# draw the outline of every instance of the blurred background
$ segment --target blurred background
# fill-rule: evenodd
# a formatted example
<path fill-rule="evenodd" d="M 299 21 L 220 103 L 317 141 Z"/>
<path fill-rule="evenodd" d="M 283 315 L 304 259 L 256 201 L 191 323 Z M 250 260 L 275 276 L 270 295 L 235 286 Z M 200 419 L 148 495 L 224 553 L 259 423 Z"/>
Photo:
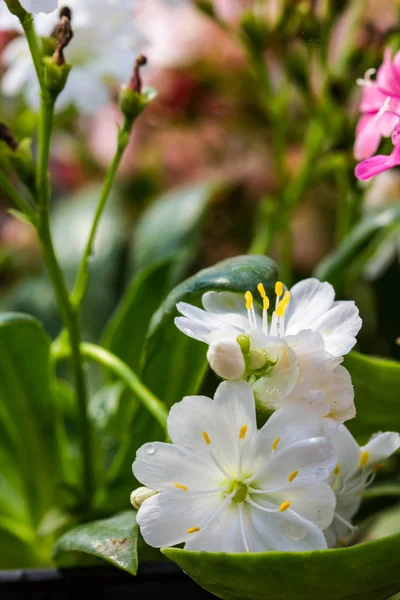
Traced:
<path fill-rule="evenodd" d="M 281 264 L 281 278 L 289 285 L 312 274 L 335 284 L 339 297 L 356 300 L 364 322 L 357 348 L 365 353 L 399 357 L 400 316 L 398 311 L 400 230 L 400 175 L 394 168 L 363 185 L 354 178 L 353 147 L 361 94 L 356 82 L 370 67 L 379 67 L 386 47 L 400 48 L 400 3 L 396 0 L 214 0 L 131 0 L 128 61 L 131 66 L 137 53 L 143 52 L 149 61 L 142 73 L 144 85 L 154 87 L 159 95 L 138 120 L 112 192 L 96 244 L 90 288 L 84 308 L 84 338 L 96 341 L 129 283 L 142 268 L 173 255 L 174 265 L 167 288 L 194 271 L 223 259 L 248 252 L 269 254 Z M 69 282 L 73 281 L 103 179 L 116 149 L 117 125 L 122 121 L 117 100 L 122 77 L 104 77 L 108 99 L 99 107 L 82 111 L 72 101 L 57 112 L 51 157 L 53 195 L 52 222 L 56 247 Z M 28 312 L 38 317 L 54 337 L 60 329 L 58 313 L 33 229 L 10 214 L 8 197 L 0 196 L 0 267 L 1 309 Z M 18 139 L 32 136 L 34 150 L 37 115 L 26 88 L 10 91 L 13 46 L 20 33 L 0 22 L 0 73 L 3 89 L 0 99 L 0 120 L 7 123 Z M 382 144 L 382 152 L 390 153 L 390 140 Z"/>

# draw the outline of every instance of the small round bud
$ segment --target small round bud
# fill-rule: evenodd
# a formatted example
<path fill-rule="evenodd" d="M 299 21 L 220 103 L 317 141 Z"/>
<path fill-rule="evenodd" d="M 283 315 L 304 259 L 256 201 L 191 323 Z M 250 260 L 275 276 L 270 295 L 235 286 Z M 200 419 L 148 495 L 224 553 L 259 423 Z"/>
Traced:
<path fill-rule="evenodd" d="M 130 500 L 133 507 L 138 511 L 144 501 L 158 493 L 146 487 L 139 487 L 131 493 Z"/>
<path fill-rule="evenodd" d="M 236 380 L 242 378 L 245 372 L 245 362 L 240 345 L 236 341 L 228 340 L 219 340 L 211 343 L 207 353 L 207 358 L 211 367 L 217 375 L 224 379 Z"/>
<path fill-rule="evenodd" d="M 267 360 L 267 359 L 264 353 L 260 350 L 253 348 L 250 352 L 250 353 L 248 361 L 248 367 L 253 371 L 257 371 L 261 369 L 266 366 Z"/>
<path fill-rule="evenodd" d="M 45 85 L 51 97 L 56 98 L 63 90 L 66 84 L 71 67 L 71 65 L 67 63 L 59 65 L 54 62 L 52 58 L 46 57 L 43 59 L 44 69 L 44 77 Z"/>
<path fill-rule="evenodd" d="M 237 341 L 240 347 L 243 354 L 246 355 L 249 353 L 251 344 L 249 335 L 241 334 L 237 337 Z"/>

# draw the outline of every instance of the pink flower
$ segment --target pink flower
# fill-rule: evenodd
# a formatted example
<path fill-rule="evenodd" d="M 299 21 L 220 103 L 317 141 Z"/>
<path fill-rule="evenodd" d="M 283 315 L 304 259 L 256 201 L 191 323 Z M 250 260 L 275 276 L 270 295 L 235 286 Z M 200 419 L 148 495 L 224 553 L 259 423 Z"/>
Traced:
<path fill-rule="evenodd" d="M 362 181 L 366 180 L 400 164 L 400 124 L 397 124 L 394 129 L 392 135 L 392 139 L 394 146 L 392 153 L 389 155 L 377 155 L 367 159 L 358 164 L 355 169 L 355 176 Z"/>
<path fill-rule="evenodd" d="M 356 82 L 363 87 L 360 109 L 363 114 L 360 119 L 356 131 L 356 139 L 354 149 L 354 155 L 357 160 L 361 160 L 369 158 L 377 151 L 382 137 L 389 137 L 399 120 L 400 110 L 400 53 L 397 53 L 392 62 L 391 49 L 386 49 L 384 60 L 377 73 L 376 81 L 371 81 L 371 75 L 375 72 L 372 68 L 367 71 L 365 78 Z"/>

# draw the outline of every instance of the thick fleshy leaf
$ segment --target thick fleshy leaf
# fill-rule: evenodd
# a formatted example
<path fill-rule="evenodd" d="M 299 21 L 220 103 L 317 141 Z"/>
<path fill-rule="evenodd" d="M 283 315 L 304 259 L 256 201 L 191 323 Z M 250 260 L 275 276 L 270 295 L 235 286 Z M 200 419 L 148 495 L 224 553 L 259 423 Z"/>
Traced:
<path fill-rule="evenodd" d="M 31 317 L 14 313 L 7 313 L 0 316 L 0 455 L 2 464 L 0 482 L 0 518 L 9 516 L 21 524 L 26 521 L 33 527 L 37 527 L 45 512 L 53 502 L 58 477 L 56 443 L 54 434 L 56 418 L 54 401 L 52 395 L 50 373 L 50 340 L 37 320 Z"/>
<path fill-rule="evenodd" d="M 400 204 L 393 204 L 386 206 L 365 217 L 350 233 L 344 240 L 337 249 L 319 264 L 315 272 L 315 276 L 321 280 L 327 280 L 335 285 L 345 276 L 347 281 L 349 270 L 352 272 L 351 278 L 354 279 L 368 263 L 374 253 L 374 243 L 376 238 L 379 242 L 383 241 L 381 237 L 384 230 L 392 230 L 393 227 L 400 224 Z M 366 248 L 371 245 L 371 252 Z"/>
<path fill-rule="evenodd" d="M 108 519 L 96 521 L 80 526 L 63 535 L 57 542 L 53 551 L 53 557 L 58 566 L 71 567 L 81 564 L 82 555 L 89 555 L 105 561 L 136 576 L 138 564 L 137 550 L 138 528 L 136 521 L 136 514 L 132 509 Z"/>
<path fill-rule="evenodd" d="M 153 317 L 149 330 L 146 351 L 143 361 L 143 377 L 145 382 L 167 405 L 171 405 L 183 397 L 197 392 L 207 367 L 206 356 L 207 346 L 182 334 L 174 324 L 174 317 L 178 315 L 176 304 L 182 301 L 200 305 L 202 294 L 208 291 L 228 291 L 243 294 L 249 289 L 254 293 L 254 297 L 258 298 L 257 286 L 261 281 L 270 295 L 274 296 L 274 285 L 278 277 L 277 265 L 268 257 L 257 255 L 248 256 L 238 256 L 221 262 L 194 275 L 172 290 Z"/>
<path fill-rule="evenodd" d="M 134 272 L 168 257 L 174 257 L 175 267 L 175 283 L 180 280 L 188 263 L 192 259 L 198 243 L 202 224 L 208 205 L 221 186 L 215 182 L 209 181 L 171 191 L 155 200 L 143 214 L 135 229 L 134 242 L 132 250 L 132 260 Z"/>
<path fill-rule="evenodd" d="M 352 352 L 345 357 L 344 364 L 350 373 L 355 391 L 355 401 L 357 412 L 356 418 L 349 421 L 346 424 L 356 438 L 359 443 L 363 444 L 367 442 L 371 435 L 380 431 L 400 431 L 399 391 L 400 387 L 400 362 L 362 355 L 356 352 Z"/>
<path fill-rule="evenodd" d="M 190 577 L 207 590 L 223 600 L 280 600 L 292 598 L 299 600 L 308 600 L 316 598 L 327 600 L 383 600 L 400 590 L 400 572 L 398 568 L 398 555 L 400 547 L 400 535 L 393 536 L 347 548 L 296 553 L 279 552 L 240 554 L 229 554 L 187 551 L 174 548 L 163 548 L 162 552 L 177 563 Z"/>

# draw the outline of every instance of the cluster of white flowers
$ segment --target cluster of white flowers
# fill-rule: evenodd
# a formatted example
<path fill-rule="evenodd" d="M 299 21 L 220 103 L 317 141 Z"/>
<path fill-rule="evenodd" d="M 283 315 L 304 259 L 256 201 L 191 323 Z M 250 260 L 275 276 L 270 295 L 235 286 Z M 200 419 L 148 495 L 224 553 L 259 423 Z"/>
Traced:
<path fill-rule="evenodd" d="M 107 104 L 110 98 L 108 81 L 124 82 L 129 79 L 134 61 L 138 36 L 134 28 L 132 0 L 102 0 L 100 13 L 98 0 L 68 0 L 67 5 L 72 11 L 73 40 L 65 51 L 66 59 L 73 65 L 67 85 L 57 100 L 56 108 L 59 112 L 72 105 L 84 113 L 91 113 Z M 39 105 L 39 88 L 28 45 L 24 37 L 20 36 L 12 40 L 7 46 L 2 55 L 6 69 L 1 84 L 1 89 L 4 95 L 13 97 L 22 91 L 29 105 L 35 108 Z M 35 16 L 36 31 L 40 37 L 47 37 L 51 35 L 58 20 L 57 0 L 26 0 L 22 3 L 29 12 L 41 12 Z M 0 30 L 12 30 L 23 32 L 18 19 L 9 12 L 3 0 L 0 0 Z"/>
<path fill-rule="evenodd" d="M 185 549 L 227 552 L 298 551 L 327 548 L 346 544 L 354 530 L 351 520 L 359 508 L 363 492 L 385 460 L 400 447 L 400 434 L 392 432 L 376 434 L 365 447 L 360 447 L 342 422 L 356 416 L 350 374 L 341 366 L 342 356 L 352 348 L 361 325 L 357 309 L 353 302 L 336 302 L 332 285 L 310 278 L 294 286 L 289 293 L 279 281 L 276 285 L 276 302 L 272 317 L 268 318 L 269 301 L 262 283 L 258 287 L 263 305 L 262 312 L 255 304 L 251 293 L 247 291 L 244 301 L 238 294 L 209 292 L 203 295 L 203 310 L 185 303 L 177 304 L 182 317 L 176 318 L 176 326 L 186 334 L 209 345 L 208 356 L 211 368 L 226 381 L 220 384 L 213 399 L 202 396 L 187 397 L 172 407 L 168 422 L 168 432 L 172 443 L 147 443 L 139 449 L 133 467 L 134 476 L 145 486 L 132 494 L 132 503 L 138 510 L 137 520 L 145 541 L 154 548 L 185 543 Z M 256 408 L 272 413 L 262 428 L 257 429 Z"/>

